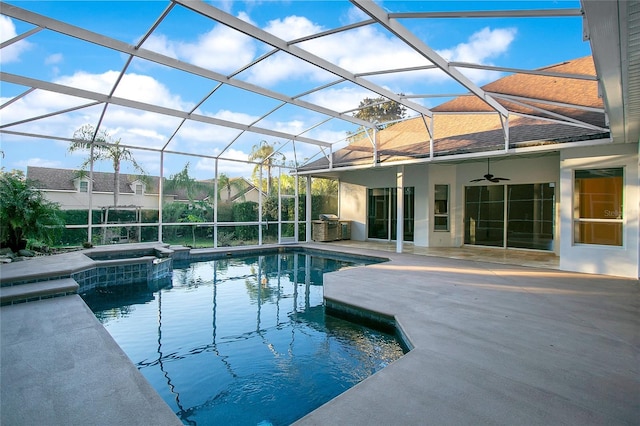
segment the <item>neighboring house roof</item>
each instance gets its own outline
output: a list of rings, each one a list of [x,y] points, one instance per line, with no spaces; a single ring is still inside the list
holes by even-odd
[[[27,178],[36,183],[38,188],[44,190],[64,190],[73,191],[77,190],[75,182],[79,179],[89,179],[89,172],[82,173],[78,170],[51,168],[27,166]],[[159,177],[148,176],[143,178],[139,175],[121,173],[119,181],[119,192],[122,194],[133,194],[135,189],[130,186],[135,182],[138,181],[145,184],[147,193],[158,193]],[[114,173],[97,172],[93,172],[93,190],[96,192],[113,192]]]
[[[541,75],[513,74],[481,87],[511,112],[509,118],[509,148],[546,144],[554,144],[608,137],[602,100],[598,95],[598,82],[592,79],[570,78],[571,75],[596,76],[593,58],[590,56],[539,69],[546,72],[562,73],[563,77]],[[503,128],[499,115],[487,104],[475,96],[460,96],[433,109],[434,156],[486,151],[503,149],[505,144]],[[418,117],[394,124],[376,133],[377,150],[380,163],[430,156],[430,138],[426,125],[431,119]],[[366,136],[333,153],[333,167],[371,163],[373,152],[372,142]],[[298,169],[311,170],[327,168],[329,163],[326,157]],[[541,99],[548,102],[531,102],[530,98]],[[588,127],[575,126],[576,121]],[[488,114],[468,114],[472,112]]]
[[[77,191],[76,180],[83,178],[88,180],[88,173],[82,174],[77,170],[27,166],[27,178],[35,183],[38,189],[46,190]],[[160,177],[156,176],[147,176],[143,178],[139,175],[120,173],[119,194],[134,194],[136,189],[131,186],[137,181],[146,184],[145,194],[158,194]],[[113,193],[114,173],[93,172],[93,192],[100,192]],[[243,178],[233,178],[231,202],[240,199],[247,193],[257,189],[252,183]],[[172,197],[178,201],[188,201],[189,197],[185,188],[178,188],[165,191],[164,195]],[[198,200],[207,199],[212,191],[202,190],[196,190],[193,199]],[[199,181],[208,185],[209,183],[213,189],[214,179]],[[218,191],[224,191],[220,187]]]

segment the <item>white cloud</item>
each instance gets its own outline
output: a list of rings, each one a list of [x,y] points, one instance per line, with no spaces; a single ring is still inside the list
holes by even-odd
[[[488,26],[470,36],[467,43],[461,43],[451,49],[443,50],[439,52],[446,60],[461,62],[482,63],[505,52],[515,37],[517,30],[514,28],[497,29],[491,30]]]
[[[238,177],[236,176],[250,177],[253,171],[254,165],[237,161],[224,161],[225,157],[227,159],[246,161],[248,157],[248,154],[233,149],[229,149],[224,153],[222,157],[218,162],[218,174],[223,173],[230,177]],[[210,158],[201,158],[196,161],[195,168],[196,170],[210,176],[213,176],[215,172],[215,160]]]
[[[27,166],[40,167],[56,168],[60,168],[62,164],[61,161],[40,158],[38,157],[34,157],[26,160],[19,161],[15,163],[17,167],[22,167],[26,168]]]
[[[490,65],[492,64],[491,60],[505,53],[508,49],[516,35],[518,29],[512,28],[502,28],[492,29],[486,27],[481,30],[473,34],[466,43],[461,43],[452,48],[439,51],[438,53],[446,59],[450,61]],[[480,83],[495,80],[496,76],[493,72],[476,69],[465,69],[461,71],[476,83]]]
[[[342,20],[347,24],[355,23],[370,19],[368,15],[356,6],[352,6],[348,11],[346,15]]]
[[[5,64],[13,62],[18,62],[22,53],[32,47],[32,44],[24,39],[3,48],[0,57],[0,64]],[[12,20],[8,17],[4,16],[0,16],[0,41],[4,42],[14,38],[17,34],[15,26]]]
[[[63,62],[64,58],[62,53],[56,53],[50,55],[46,57],[44,61],[45,65],[53,65],[58,64]]]
[[[368,91],[359,87],[349,87],[347,88],[341,88],[337,89],[331,88],[312,93],[306,99],[315,104],[341,112],[348,111],[358,107],[361,100],[367,97],[376,96]]]
[[[259,117],[240,112],[236,112],[228,110],[220,110],[211,116],[219,119],[238,123],[247,124],[247,125],[252,123],[258,119]]]
[[[144,43],[143,48],[156,51],[170,57],[183,60],[201,67],[220,72],[232,72],[247,64],[254,58],[256,49],[254,41],[248,36],[220,24],[209,31],[199,36],[197,40],[192,42],[168,39],[165,34],[153,35]]]
[[[153,33],[144,43],[142,48],[153,51],[166,56],[176,59],[178,59],[178,55],[175,49],[179,48],[179,44],[175,42],[171,41],[163,34],[157,34]]]
[[[284,40],[292,40],[318,33],[324,29],[320,26],[315,24],[307,18],[293,15],[280,19],[271,20],[264,29],[268,32]]]
[[[393,68],[406,68],[431,65],[431,62],[395,38],[384,33],[372,26],[365,26],[348,31],[302,42],[298,46],[353,73],[371,72]],[[285,53],[279,52],[249,69],[248,73],[250,82],[271,86],[289,80],[305,80],[321,83],[336,78],[332,74]],[[437,52],[450,61],[470,62],[480,64],[490,64],[490,60],[506,52],[514,39],[517,31],[515,28],[500,28],[492,29],[487,27],[471,35],[467,41]],[[323,28],[304,17],[292,16],[286,18],[269,22],[265,29],[283,39],[289,40],[320,32]],[[431,81],[441,81],[447,77],[438,69],[391,75],[381,75],[373,77],[379,84],[403,81],[417,81],[427,79]],[[491,74],[480,70],[465,71],[466,74],[476,82],[486,81],[495,78],[495,74]],[[365,18],[355,10],[356,18],[350,18],[356,21]]]

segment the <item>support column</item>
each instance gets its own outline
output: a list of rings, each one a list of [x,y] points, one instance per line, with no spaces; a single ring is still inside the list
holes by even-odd
[[[92,142],[90,150],[90,166],[88,188],[88,193],[89,197],[88,206],[88,216],[87,220],[88,222],[88,226],[87,233],[88,231],[87,242],[92,245],[93,222],[92,220],[93,198],[93,185],[94,163],[94,145]]]
[[[214,164],[214,189],[215,197],[214,195],[213,218],[214,225],[213,228],[214,229],[213,236],[213,247],[216,248],[218,247],[218,201],[220,188],[219,187],[219,182],[218,163],[220,159],[216,158]]]
[[[158,242],[162,243],[163,239],[163,210],[164,188],[164,151],[160,151],[160,170],[158,186],[159,186],[158,191],[159,196],[158,203]]]
[[[396,218],[396,253],[403,253],[403,244],[404,222],[404,212],[403,208],[404,192],[404,166],[398,166],[396,177],[396,207],[397,211]]]
[[[312,200],[311,187],[312,179],[311,175],[306,175],[306,195],[305,222],[305,239],[306,243],[311,242],[312,238]]]

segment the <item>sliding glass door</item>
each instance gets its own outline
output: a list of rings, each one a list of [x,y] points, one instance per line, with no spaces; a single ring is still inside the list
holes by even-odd
[[[397,240],[397,192],[396,188],[376,188],[368,190],[368,202],[367,237],[375,239],[393,240]],[[415,199],[413,187],[404,188],[403,202],[404,220],[403,227],[404,231],[403,238],[404,241],[413,241],[414,237],[414,225]]]
[[[553,250],[553,244],[555,209],[555,185],[551,183],[537,184],[474,186],[465,188],[465,244],[472,245],[521,248],[547,250]]]
[[[504,247],[504,188],[501,184],[496,186],[475,186],[467,187],[465,192],[466,196],[465,201],[465,244]]]

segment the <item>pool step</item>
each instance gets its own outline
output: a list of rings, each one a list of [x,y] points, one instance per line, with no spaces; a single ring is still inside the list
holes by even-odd
[[[63,278],[54,280],[37,282],[17,285],[4,287],[0,287],[0,306],[16,304],[69,295],[72,294],[77,294],[79,287],[78,283],[72,278]]]

